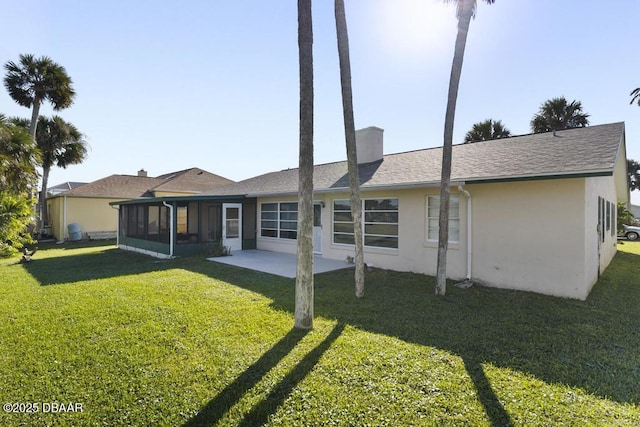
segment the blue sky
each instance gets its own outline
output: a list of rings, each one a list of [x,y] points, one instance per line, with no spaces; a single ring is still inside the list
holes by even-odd
[[[78,94],[73,107],[56,113],[85,133],[91,148],[86,163],[52,171],[50,185],[71,181],[91,181],[113,174],[134,174],[142,167],[152,176],[196,166],[235,180],[297,166],[298,122],[297,2],[252,0],[163,2],[112,0],[108,2],[24,0],[3,4],[3,24],[0,28],[0,62],[17,61],[19,53],[46,55],[67,68]],[[639,27],[640,1],[624,0],[613,2],[565,0],[497,0],[492,7],[480,2],[476,18],[471,24],[458,101],[454,141],[459,143],[473,123],[489,118],[501,120],[515,134],[530,133],[529,122],[544,100],[558,96],[581,101],[593,125],[625,120],[628,157],[640,160],[640,107],[629,105],[629,92],[640,85]],[[456,30],[454,7],[435,0],[346,0],[351,49],[356,127],[378,126],[385,129],[385,154],[441,145],[447,91]],[[314,1],[315,116],[315,163],[323,163],[345,159],[333,1]],[[0,113],[29,117],[29,111],[13,102],[4,89],[0,91]],[[51,107],[45,105],[40,114],[52,115]],[[640,204],[640,196],[633,194],[634,203]]]

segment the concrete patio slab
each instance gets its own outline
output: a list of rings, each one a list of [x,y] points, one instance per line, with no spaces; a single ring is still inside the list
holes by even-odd
[[[208,260],[221,263],[276,275],[288,278],[295,278],[296,274],[296,266],[297,258],[295,254],[290,254],[259,250],[244,250],[242,251],[233,251],[232,256],[208,258]],[[318,255],[314,255],[314,274],[327,272],[349,268],[353,268],[353,264],[342,261],[326,259]]]

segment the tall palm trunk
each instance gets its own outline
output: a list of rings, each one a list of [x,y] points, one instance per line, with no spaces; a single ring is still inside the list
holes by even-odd
[[[47,183],[45,180],[45,175],[43,170],[43,180],[38,203],[40,207],[40,214],[38,219],[37,217],[37,229],[40,230],[44,226],[47,221],[46,187]],[[39,113],[41,102],[40,98],[36,96],[33,101],[32,108],[32,114],[29,126],[29,133],[34,143],[37,143],[36,136]],[[37,188],[33,193],[35,195],[37,192]],[[46,178],[48,179],[48,170]]]
[[[358,165],[356,147],[356,139],[352,95],[351,74],[349,46],[344,0],[335,0],[335,17],[340,69],[345,136],[350,190],[350,199],[354,228],[355,250],[355,291],[356,297],[360,298],[364,296],[364,267],[363,244],[362,215],[362,208],[360,195]]]
[[[311,329],[313,325],[314,310],[313,255],[313,243],[312,239],[313,225],[313,126],[314,122],[313,102],[314,98],[313,81],[313,55],[312,48],[313,40],[311,0],[298,0],[298,30],[300,97],[299,150],[298,224],[297,229],[297,263],[295,293],[295,327],[301,329]]]
[[[29,128],[29,132],[35,143],[36,140],[36,132],[38,123],[39,113],[41,101],[37,96],[33,102],[32,109],[32,113],[31,120]]]
[[[446,267],[448,244],[448,234],[450,191],[451,165],[452,161],[452,145],[455,111],[467,37],[470,22],[473,12],[474,0],[461,0],[462,4],[458,18],[458,28],[451,71],[445,120],[443,154],[442,160],[439,219],[439,231],[436,286],[435,291],[437,295],[446,295]]]
[[[50,171],[50,167],[43,166],[42,179],[42,187],[40,193],[40,208],[41,206],[40,214],[41,226],[48,224],[48,210],[46,201],[47,197],[48,180]]]

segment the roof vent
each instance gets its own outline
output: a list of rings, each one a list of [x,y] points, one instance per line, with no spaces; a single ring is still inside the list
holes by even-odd
[[[358,164],[370,163],[382,160],[383,156],[383,134],[384,130],[374,126],[361,129],[356,131],[356,148]]]
[[[145,169],[140,169],[137,174],[138,177],[147,177],[148,175],[147,171],[143,170]]]

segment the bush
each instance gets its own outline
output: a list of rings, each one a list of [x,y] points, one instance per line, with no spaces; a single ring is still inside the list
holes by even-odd
[[[207,249],[207,256],[216,257],[229,256],[231,252],[231,248],[223,245],[222,240],[214,240],[208,242]]]
[[[5,257],[13,255],[17,249],[21,249],[26,244],[31,244],[35,242],[28,231],[32,223],[32,214],[33,200],[25,195],[11,195],[3,192],[0,196],[0,257]]]

